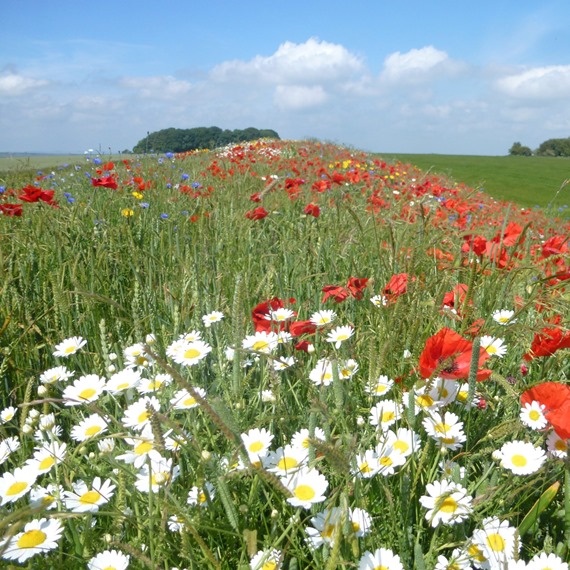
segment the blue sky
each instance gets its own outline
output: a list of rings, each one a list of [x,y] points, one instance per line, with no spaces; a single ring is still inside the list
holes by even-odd
[[[504,155],[515,140],[535,149],[544,139],[570,136],[570,8],[569,0],[503,0],[468,2],[453,0],[354,0],[350,3],[333,0],[244,1],[138,0],[85,2],[71,1],[0,0],[2,27],[0,38],[0,152],[82,152],[89,148],[115,151],[132,148],[148,132],[170,127],[272,128],[286,139],[317,138],[376,152],[442,153]]]

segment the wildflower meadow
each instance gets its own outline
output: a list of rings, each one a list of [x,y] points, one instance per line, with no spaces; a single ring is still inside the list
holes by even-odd
[[[0,566],[8,568],[324,570],[340,568],[364,570],[567,569],[570,558],[570,292],[570,221],[494,199],[463,185],[358,151],[317,141],[263,141],[193,153],[113,157],[87,153],[83,164],[60,167],[26,178],[13,172],[0,181],[0,381]]]

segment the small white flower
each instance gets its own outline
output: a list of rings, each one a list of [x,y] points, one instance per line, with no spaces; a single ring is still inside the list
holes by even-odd
[[[211,327],[212,324],[219,322],[224,318],[224,314],[221,312],[217,311],[213,311],[213,312],[207,314],[201,317],[205,327],[207,328]]]
[[[515,314],[513,310],[508,310],[504,309],[502,310],[498,310],[493,313],[492,317],[498,324],[503,325],[509,325],[514,323],[518,320],[513,318],[514,314]]]
[[[533,446],[532,443],[521,441],[506,442],[497,453],[502,467],[507,469],[516,475],[526,475],[531,474],[539,470],[545,462],[546,458],[545,452],[541,449]]]
[[[547,426],[548,422],[544,414],[545,406],[536,401],[532,401],[531,403],[525,403],[520,413],[520,418],[523,424],[532,429],[537,430],[543,429]]]
[[[338,349],[340,348],[342,343],[353,335],[354,329],[350,325],[346,325],[337,327],[331,331],[329,333],[326,339],[327,342],[335,344],[335,348]]]
[[[68,357],[75,353],[88,343],[86,340],[79,336],[75,336],[67,339],[55,346],[55,350],[53,353],[54,356],[59,357]]]

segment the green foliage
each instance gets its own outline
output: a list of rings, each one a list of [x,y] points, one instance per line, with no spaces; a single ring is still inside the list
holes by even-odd
[[[559,157],[570,157],[570,137],[568,138],[555,138],[542,142],[535,153],[540,156]]]
[[[509,154],[512,156],[532,156],[532,150],[528,147],[523,145],[519,142],[515,142],[509,150]]]
[[[135,145],[133,149],[134,153],[169,152],[185,152],[200,149],[212,149],[230,144],[251,141],[262,138],[279,139],[279,135],[271,129],[264,129],[260,130],[252,127],[244,129],[224,130],[218,127],[199,127],[189,129],[169,128],[160,130],[149,134]]]

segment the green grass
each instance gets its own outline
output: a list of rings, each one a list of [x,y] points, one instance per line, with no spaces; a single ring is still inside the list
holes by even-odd
[[[459,183],[463,182],[472,187],[483,190],[490,195],[498,199],[510,201],[529,207],[537,206],[544,208],[549,204],[565,181],[570,179],[570,159],[563,158],[496,156],[449,155],[427,154],[388,154],[380,154],[383,158],[396,160],[416,166],[422,170],[448,177]],[[560,192],[553,205],[558,206],[570,205],[570,185]]]

